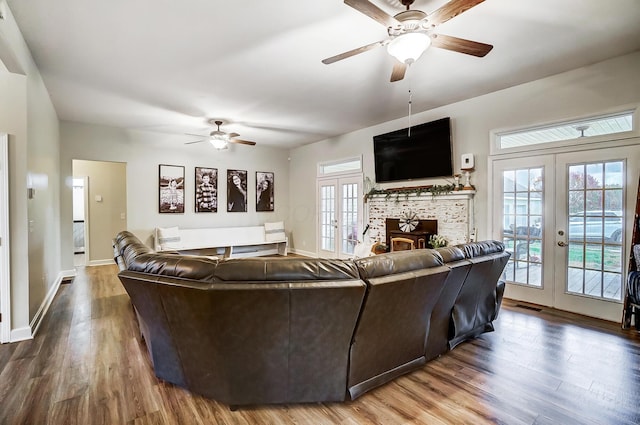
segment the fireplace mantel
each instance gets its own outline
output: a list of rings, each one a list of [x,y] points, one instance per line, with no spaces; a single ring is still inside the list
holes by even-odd
[[[400,218],[410,210],[416,213],[419,219],[433,219],[438,220],[438,232],[448,240],[450,244],[455,244],[468,242],[474,230],[474,201],[475,190],[463,190],[434,195],[430,192],[416,193],[387,193],[375,194],[368,196],[365,210],[368,214],[368,221],[369,227],[368,236],[370,241],[385,241],[386,233],[385,218]]]
[[[474,190],[462,190],[458,191],[454,191],[444,194],[439,194],[435,195],[429,192],[424,192],[419,195],[415,193],[406,194],[402,193],[398,194],[393,193],[385,194],[386,193],[368,195],[367,203],[374,199],[378,199],[382,198],[388,202],[396,202],[396,198],[400,202],[405,200],[418,199],[424,199],[436,201],[441,200],[449,200],[472,199],[477,191]]]

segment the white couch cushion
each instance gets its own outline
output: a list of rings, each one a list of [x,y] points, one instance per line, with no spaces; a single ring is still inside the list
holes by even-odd
[[[160,250],[164,251],[169,250],[173,250],[180,249],[182,246],[180,232],[178,227],[170,227],[168,228],[157,228],[157,232],[158,244],[160,246]]]
[[[279,222],[275,222],[271,223],[265,222],[264,224],[265,236],[265,240],[268,242],[282,241],[286,239],[286,236],[284,227],[284,223],[281,221]]]

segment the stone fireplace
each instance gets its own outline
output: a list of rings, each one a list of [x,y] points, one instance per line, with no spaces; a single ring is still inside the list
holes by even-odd
[[[438,233],[446,238],[450,244],[457,244],[467,242],[472,239],[475,227],[473,198],[475,194],[475,190],[463,190],[434,196],[430,193],[402,195],[397,196],[393,194],[389,196],[383,194],[369,196],[365,207],[365,213],[368,213],[368,220],[365,216],[365,225],[370,225],[367,235],[371,242],[378,241],[384,242],[386,238],[386,232],[385,219],[390,218],[402,218],[409,210],[416,213],[419,220],[426,219],[437,220]]]

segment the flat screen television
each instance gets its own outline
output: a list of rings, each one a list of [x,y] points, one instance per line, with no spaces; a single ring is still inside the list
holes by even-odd
[[[379,135],[373,137],[374,149],[375,173],[376,182],[380,183],[407,180],[422,179],[440,177],[448,177],[453,175],[451,138],[450,117],[445,118],[411,127],[410,137],[407,128]]]

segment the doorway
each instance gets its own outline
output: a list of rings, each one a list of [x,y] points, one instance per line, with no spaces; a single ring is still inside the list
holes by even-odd
[[[80,251],[81,245],[84,246],[84,265],[89,266],[109,264],[113,263],[112,238],[119,232],[127,228],[127,208],[126,163],[105,161],[79,160],[75,158],[72,162],[72,169],[73,177],[81,179],[84,183],[76,182],[73,191],[73,199],[84,197],[83,202],[77,202],[73,212],[73,219],[84,219],[84,232],[80,231],[83,225],[76,225],[76,229],[81,233],[75,235],[84,237],[83,245],[80,238],[74,240],[70,247],[75,251]],[[85,188],[80,188],[81,183]]]
[[[87,231],[88,225],[87,215],[88,204],[87,206],[88,177],[74,177],[72,190],[73,214],[73,237],[74,267],[86,266],[86,250],[88,246],[88,240],[89,232]]]
[[[321,258],[348,258],[353,256],[355,247],[358,241],[358,234],[362,226],[362,174],[357,175],[318,179],[318,253]]]
[[[632,217],[627,217],[625,205],[631,205],[636,192],[627,189],[627,182],[638,181],[638,167],[628,166],[640,162],[640,146],[632,146],[492,160],[493,206],[492,234],[494,238],[502,240],[512,255],[503,276],[507,284],[506,297],[618,322],[622,316],[622,304],[626,253],[624,239]]]

